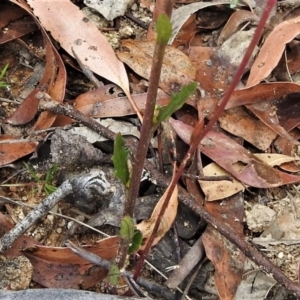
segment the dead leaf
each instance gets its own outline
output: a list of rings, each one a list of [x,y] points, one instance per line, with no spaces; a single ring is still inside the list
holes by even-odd
[[[177,9],[172,13],[171,20],[173,28],[172,29],[172,35],[169,41],[169,44],[172,44],[179,31],[188,18],[193,14],[199,10],[208,7],[223,4],[227,4],[231,2],[229,1],[215,1],[211,3],[204,2],[200,2],[192,3],[188,5],[184,5]]]
[[[80,111],[87,116],[94,117],[116,117],[129,115],[135,113],[135,112],[129,102],[127,97],[119,97],[117,92],[114,92],[115,86],[113,85],[107,85],[91,91],[90,91],[80,95],[76,98],[74,108]],[[145,109],[147,93],[141,94],[133,94],[132,97],[141,112]],[[157,105],[164,106],[168,104],[170,100],[170,96],[161,90],[157,93]]]
[[[300,177],[279,171],[262,162],[233,140],[221,132],[209,131],[200,144],[200,149],[205,155],[209,157],[221,167],[231,174],[237,179],[247,185],[254,187],[262,188],[275,187],[288,184],[289,183],[294,183],[299,181]],[[192,127],[174,119],[170,118],[169,121],[176,132],[181,138],[185,142],[189,144],[190,139],[193,129]]]
[[[176,186],[170,198],[168,205],[164,214],[162,217],[160,226],[153,242],[152,246],[156,245],[163,237],[168,230],[169,230],[173,223],[177,214],[178,198],[178,187]],[[143,236],[143,242],[139,250],[143,250],[152,232],[159,213],[167,195],[169,188],[168,188],[160,199],[158,203],[157,203],[149,220],[142,221],[142,222],[136,225],[136,228],[142,232]]]
[[[15,161],[20,158],[25,156],[35,151],[36,148],[38,144],[38,142],[29,141],[25,140],[14,140],[10,139],[6,141],[5,139],[4,141],[2,136],[2,140],[0,143],[0,166],[5,165]]]
[[[242,24],[248,22],[254,23],[255,24],[257,23],[259,19],[257,15],[250,11],[244,10],[236,10],[230,17],[227,22],[225,26],[223,28],[219,36],[218,41],[218,45],[222,45],[225,40],[226,40],[232,35],[240,29]]]
[[[72,47],[81,61],[97,74],[120,86],[124,91],[128,97],[130,97],[129,88],[129,84],[127,74],[123,64],[117,58],[114,51],[103,34],[97,29],[96,25],[92,22],[80,11],[78,7],[68,0],[60,0],[59,5],[59,9],[57,9],[57,4],[51,0],[40,1],[28,0],[28,4],[33,8],[35,14],[39,19],[43,27],[50,32],[54,39],[60,43],[61,47],[74,57]]]
[[[98,266],[96,266],[75,254],[68,248],[56,247],[36,246],[33,248],[29,248],[24,251],[24,255],[30,260],[34,268],[33,280],[46,287],[51,288],[63,288],[86,289],[94,285],[98,282],[102,280],[107,276],[108,270]],[[115,258],[119,247],[119,237],[111,237],[100,241],[96,244],[92,246],[84,246],[84,249],[89,251],[105,259],[110,260]]]
[[[19,256],[23,255],[22,250],[26,247],[31,247],[39,243],[31,237],[29,236],[23,235],[17,239],[11,246],[9,249],[4,252],[5,257],[11,259],[15,258]],[[1,237],[6,233],[10,231],[14,226],[14,225],[10,218],[6,215],[3,215],[0,211],[0,229],[1,227],[0,237]]]
[[[266,39],[256,59],[251,68],[249,77],[246,86],[249,87],[259,83],[262,80],[266,78],[277,65],[282,55],[285,48],[286,44],[292,41],[300,32],[300,17],[295,18],[287,20],[281,23],[277,26],[274,29]]]
[[[300,85],[294,83],[288,82],[275,82],[273,83],[264,83],[260,84],[250,87],[234,91],[227,105],[226,104],[226,109],[242,105],[251,104],[266,101],[271,101],[290,94],[295,93],[300,93]]]
[[[199,180],[200,185],[202,190],[206,197],[205,200],[208,201],[213,201],[223,199],[231,196],[243,190],[244,192],[245,186],[235,179],[233,177],[232,181],[227,180],[223,180],[207,181]],[[204,176],[217,176],[228,175],[228,173],[221,168],[215,163],[211,163],[203,168],[203,172]]]
[[[181,51],[170,46],[166,47],[159,86],[159,87],[169,94],[174,93],[178,93],[184,85],[186,85],[194,81],[195,77],[195,70],[187,56]],[[125,40],[121,42],[123,51],[117,52],[118,57],[139,75],[147,79],[149,79],[152,64],[155,42],[148,42],[129,40]]]
[[[233,299],[237,289],[242,279],[244,267],[245,255],[215,229],[209,225],[202,236],[203,243],[207,256],[213,263],[215,268],[214,279],[220,299],[225,300],[229,300]],[[244,205],[242,193],[239,193],[235,196],[233,196],[224,201],[222,206],[219,202],[207,202],[205,208],[216,218],[229,226],[236,235],[243,235],[244,225],[243,226],[244,212]]]
[[[289,162],[296,161],[300,160],[300,158],[289,156],[281,154],[271,153],[255,153],[257,154],[253,154],[262,161],[266,163],[271,166],[279,166],[282,164]]]
[[[0,3],[0,30],[1,28],[0,35],[0,44],[2,44],[15,39],[23,36],[38,29],[38,27],[33,20],[24,10],[17,6],[10,4]]]
[[[46,52],[46,63],[43,76],[37,88],[33,90],[12,115],[4,120],[6,122],[15,125],[20,125],[25,124],[33,119],[38,109],[38,101],[34,95],[39,92],[41,87],[53,97],[56,101],[61,102],[64,97],[66,81],[66,71],[63,63],[61,59],[44,29],[41,29],[43,34],[44,41]],[[53,113],[47,112],[43,112],[39,117],[35,125],[35,130],[41,130],[50,127],[53,123],[56,117]],[[39,22],[36,17],[32,14],[31,10],[24,1],[19,2],[15,0],[10,1],[18,5],[32,15],[32,16],[39,25]]]
[[[244,139],[253,145],[257,148],[263,151],[269,148],[271,144],[275,139],[277,135],[276,133],[262,122],[248,113],[248,112],[241,107],[235,107],[224,112],[219,119],[220,125],[221,128],[234,135],[240,137]]]

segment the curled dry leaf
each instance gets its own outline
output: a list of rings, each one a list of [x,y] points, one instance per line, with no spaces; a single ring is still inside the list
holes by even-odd
[[[249,87],[259,83],[262,80],[266,78],[277,65],[282,55],[285,48],[286,44],[292,41],[300,32],[300,16],[283,22],[278,25],[274,29],[267,38],[264,43],[254,63],[251,68],[249,77],[247,83],[247,87]]]
[[[236,10],[230,17],[221,32],[218,39],[218,45],[220,45],[232,35],[239,30],[242,24],[248,22],[250,22],[257,23],[259,19],[257,15],[252,12],[245,10]]]
[[[184,85],[186,85],[194,81],[196,72],[189,59],[183,52],[168,45],[166,48],[159,85],[159,87],[167,93],[171,94],[173,92],[178,93]],[[146,42],[130,40],[122,41],[122,50],[117,53],[118,57],[138,74],[149,80],[155,44],[154,42]]]
[[[178,187],[176,186],[172,194],[167,207],[166,211],[162,217],[160,226],[158,231],[153,242],[152,246],[156,245],[163,237],[168,230],[169,230],[173,223],[177,214],[178,200]],[[169,187],[163,195],[157,204],[152,214],[150,219],[143,221],[135,227],[142,232],[143,236],[143,241],[141,247],[138,249],[143,250],[152,232],[159,213],[164,202],[169,189]]]
[[[207,7],[214,6],[222,4],[227,4],[231,2],[232,1],[215,1],[213,2],[200,2],[192,3],[188,5],[184,5],[177,9],[173,12],[171,17],[172,27],[172,35],[169,41],[169,44],[172,44],[175,38],[183,25],[190,16],[199,10]]]

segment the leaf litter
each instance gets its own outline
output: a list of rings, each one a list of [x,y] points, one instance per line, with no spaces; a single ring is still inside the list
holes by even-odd
[[[195,159],[196,166],[201,166],[200,153],[202,157],[203,169],[199,168],[196,173],[197,179],[184,178],[182,183],[212,215],[226,223],[239,235],[244,236],[244,215],[246,211],[246,229],[255,232],[254,242],[277,254],[268,256],[294,280],[298,279],[297,265],[300,256],[295,247],[299,239],[298,225],[299,211],[297,184],[299,180],[298,151],[299,128],[298,103],[299,87],[297,79],[297,54],[298,16],[285,20],[280,19],[258,47],[256,60],[249,63],[250,74],[245,74],[214,129],[208,133],[198,148],[198,155]],[[15,38],[22,38],[21,44],[35,57],[44,57],[45,65],[42,77],[22,103],[2,105],[7,111],[4,120],[4,134],[0,142],[1,154],[0,164],[7,175],[9,167],[20,169],[20,162],[28,161],[28,155],[36,151],[30,160],[38,158],[51,142],[42,130],[52,130],[53,124],[76,126],[71,120],[49,112],[39,114],[36,93],[43,88],[56,102],[69,101],[77,109],[90,117],[112,118],[121,117],[125,119],[115,125],[131,122],[137,108],[143,114],[154,46],[153,40],[136,40],[132,34],[121,40],[122,46],[115,52],[105,37],[74,4],[67,0],[60,2],[61,9],[57,10],[52,1],[12,0],[0,5],[1,46],[14,42]],[[204,9],[213,12],[215,4],[224,9],[229,1],[220,1],[212,3],[194,3],[177,6],[173,13],[174,30],[171,42],[178,36],[182,27],[185,34],[167,48],[157,104],[164,106],[169,103],[171,94],[179,91],[186,84],[196,80],[199,84],[197,97],[189,100],[188,104],[175,113],[178,120],[169,119],[177,135],[178,158],[187,150],[182,142],[188,144],[197,118],[203,122],[212,117],[219,100],[228,87],[254,32],[260,14],[245,7],[236,7],[226,25],[216,30],[216,35],[203,31],[197,24],[197,11]],[[107,271],[95,266],[72,253],[69,249],[54,247],[63,245],[63,240],[58,233],[67,227],[63,218],[58,223],[48,220],[44,220],[54,231],[49,233],[51,247],[39,246],[39,241],[47,241],[47,233],[41,238],[35,233],[36,245],[28,247],[24,254],[30,259],[33,266],[32,279],[44,286],[55,288],[88,288],[107,277]],[[209,225],[201,237],[208,258],[214,266],[215,291],[220,299],[239,299],[240,288],[246,281],[243,277],[245,256]],[[84,65],[101,77],[104,83],[103,87],[70,93],[67,81],[70,71],[62,57],[62,52],[57,43],[73,58],[73,50]],[[202,256],[198,252],[196,261],[188,264],[188,249],[181,245],[183,252],[174,263],[185,264],[169,278],[178,278],[172,287],[178,286]],[[169,209],[156,242],[155,250],[161,247],[177,214],[180,219],[181,209]],[[42,33],[44,52],[41,56],[27,39],[27,32],[37,32],[37,23]],[[109,247],[103,239],[88,249],[100,250],[102,244],[110,259],[115,257],[119,238],[113,237]],[[22,192],[13,182],[10,187],[3,187],[3,194],[16,198],[28,198],[28,189]],[[145,234],[155,222],[162,196],[149,221],[142,220],[137,226]],[[151,17],[149,2],[142,1],[127,8],[134,16],[144,9]],[[257,206],[264,212],[263,217],[268,216],[268,210],[272,210],[272,225],[266,223],[256,212]],[[92,141],[104,151],[110,153],[108,142],[97,140]],[[81,244],[93,244],[95,238],[91,233],[81,239]],[[22,134],[9,135],[12,126],[23,127]],[[17,215],[13,213],[12,204],[5,204],[6,209],[18,223]],[[78,145],[71,143],[60,152],[68,154],[68,146],[83,151]],[[65,212],[77,204],[69,202],[60,206]],[[9,67],[7,78],[15,76],[11,69],[19,63],[14,62]],[[19,255],[16,245],[6,253]],[[179,238],[186,239],[186,234],[180,225]],[[166,146],[162,154],[170,157],[170,147]],[[193,221],[191,215],[182,223],[189,224]],[[63,274],[64,280],[56,281],[58,274]],[[283,82],[280,78],[291,79],[295,82]],[[190,116],[181,120],[180,112]],[[219,180],[218,176],[228,176],[227,180]],[[7,12],[11,13],[10,18],[3,18]],[[63,258],[65,265],[60,259],[60,255],[66,252]],[[160,267],[165,263],[153,261]],[[49,264],[54,265],[50,273],[48,269]],[[264,227],[258,226],[263,222],[268,225]],[[194,227],[193,232],[199,232],[199,228]],[[90,217],[83,212],[79,216]],[[136,108],[129,102],[133,99]],[[23,28],[18,24],[29,24]],[[11,7],[9,2],[17,4]],[[118,85],[120,90],[110,83]],[[51,42],[50,35],[56,42]],[[124,130],[124,135],[131,132]],[[267,288],[262,295],[267,295]]]

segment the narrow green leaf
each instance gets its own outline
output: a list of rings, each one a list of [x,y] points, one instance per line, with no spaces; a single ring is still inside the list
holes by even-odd
[[[129,171],[127,163],[128,155],[129,151],[125,149],[125,144],[122,135],[118,133],[114,142],[114,147],[113,162],[115,170],[115,175],[122,181],[125,186],[127,186],[129,182]]]
[[[132,218],[128,216],[125,216],[121,221],[120,235],[121,237],[122,238],[130,242],[131,242],[132,239],[134,235],[135,228],[135,224]]]
[[[163,45],[167,45],[172,33],[172,25],[169,18],[166,14],[162,14],[158,16],[155,29],[156,29],[157,35],[157,41],[158,43]]]
[[[2,70],[0,74],[0,78],[1,80],[4,76],[6,72],[9,65],[8,64],[6,65],[5,66]]]
[[[170,103],[165,107],[160,109],[160,111],[155,121],[155,125],[161,122],[166,120],[176,111],[181,108],[186,101],[195,91],[197,86],[196,82],[193,82],[183,87],[181,91],[177,94],[176,95],[172,95]]]
[[[132,243],[130,247],[129,246],[128,254],[132,254],[137,251],[140,247],[142,243],[143,237],[142,233],[138,230],[135,230],[134,235],[132,239]]]
[[[27,163],[24,162],[25,167],[29,173],[32,178],[33,179],[38,183],[42,182],[41,181],[39,177],[37,175],[30,167]]]
[[[112,264],[109,270],[107,278],[110,283],[114,286],[117,286],[119,279],[120,271],[117,265],[117,264],[113,263],[115,264]]]

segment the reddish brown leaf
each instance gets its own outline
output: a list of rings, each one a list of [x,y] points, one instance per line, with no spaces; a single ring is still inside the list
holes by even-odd
[[[262,162],[233,140],[220,132],[210,131],[203,139],[200,145],[200,149],[203,153],[236,178],[247,185],[260,188],[266,188],[279,186],[300,181],[300,177],[282,172],[275,169]],[[190,138],[193,128],[173,119],[170,119],[170,123],[176,132],[186,143],[190,143]]]
[[[249,104],[253,104],[258,102],[267,101],[271,101],[278,98],[285,96],[292,93],[300,93],[300,85],[294,83],[286,82],[277,82],[275,83],[259,84],[251,87],[239,90],[234,91],[226,107],[226,109],[242,105]]]
[[[76,98],[74,108],[80,111],[84,114],[88,116],[95,117],[113,117],[130,115],[135,113],[127,97],[118,97],[118,92],[114,93],[113,90],[116,87],[113,85],[107,85],[80,95]],[[132,97],[141,112],[145,109],[147,93],[137,94],[132,95]],[[159,91],[157,97],[157,105],[164,106],[168,104],[170,100],[170,96],[162,91]]]
[[[4,252],[5,257],[10,259],[14,258],[23,254],[22,251],[25,247],[31,247],[37,244],[38,242],[31,237],[29,236],[23,235],[15,241],[8,250]],[[14,226],[13,222],[7,217],[9,216],[3,215],[0,211],[0,226],[1,230],[0,235],[1,238],[4,233],[6,233],[11,230]]]
[[[85,289],[94,285],[105,278],[108,271],[100,267],[96,266],[73,253],[69,248],[48,247],[42,246],[36,246],[33,248],[28,248],[28,250],[24,251],[24,255],[30,260],[34,268],[33,279],[34,280],[46,287],[53,288],[73,288],[77,289],[81,288]],[[92,246],[85,246],[85,250],[89,251],[105,259],[110,260],[116,257],[119,244],[119,237],[112,237],[100,241],[96,244]]]
[[[220,299],[225,300],[229,300],[233,299],[237,289],[242,279],[245,258],[244,254],[224,237],[214,228],[212,226],[208,226],[202,236],[204,246],[207,256],[213,263],[215,267],[215,271],[214,276],[216,285]],[[231,227],[234,232],[238,235],[243,234],[244,203],[240,192],[239,194],[226,200],[226,204],[222,205],[216,202],[210,202],[206,204],[206,209],[217,218]]]
[[[259,120],[251,115],[241,107],[237,107],[225,111],[219,119],[220,127],[234,135],[242,138],[249,142],[257,148],[264,151],[268,148],[277,135],[276,133]]]
[[[278,63],[283,53],[286,44],[292,41],[300,32],[300,17],[295,18],[287,20],[281,23],[277,26],[274,29],[266,39],[259,53],[259,54],[251,68],[249,77],[247,83],[247,87],[249,87],[259,83],[262,80],[268,76]]]
[[[0,144],[0,165],[5,165],[15,161],[20,158],[25,156],[33,152],[36,148],[38,144],[38,142],[34,142],[25,140],[21,141],[17,140],[10,140],[6,141],[2,141]]]

